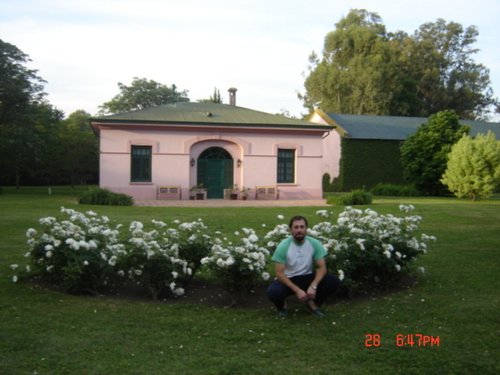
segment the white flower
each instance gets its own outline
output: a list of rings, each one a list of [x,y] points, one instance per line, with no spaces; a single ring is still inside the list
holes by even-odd
[[[421,266],[421,267],[418,268],[419,272],[423,273],[422,274],[426,272],[425,268]]]
[[[343,270],[338,270],[338,277],[341,282],[344,278],[345,277],[344,272]]]
[[[398,264],[396,264],[395,267],[398,272],[401,270],[401,266]]]
[[[108,264],[112,266],[115,266],[117,261],[117,257],[114,255],[108,260]]]
[[[326,210],[318,210],[317,212],[316,210],[316,215],[320,216],[321,217],[328,218],[330,215],[328,211]]]
[[[280,214],[278,214],[277,217],[278,220],[284,220],[284,216]]]
[[[18,264],[11,264],[10,267],[12,270],[16,270],[18,268]]]
[[[46,256],[47,258],[51,258],[53,254],[52,251],[51,252],[50,250],[46,252]]]
[[[89,263],[86,259],[83,263],[84,266],[88,266],[89,264]]]
[[[256,242],[258,241],[258,237],[254,234],[251,234],[248,238],[250,242]]]
[[[31,238],[35,236],[36,236],[37,232],[34,228],[29,228],[26,233],[26,237]]]
[[[18,279],[18,276],[16,275],[15,274],[12,278],[12,282],[15,283],[17,283]]]
[[[180,287],[175,289],[174,288],[173,292],[175,295],[180,296],[184,294],[185,292],[183,288]]]
[[[363,243],[366,240],[364,239],[358,238],[356,241],[356,243],[359,247],[361,250],[365,250],[365,247]]]
[[[265,280],[269,280],[270,276],[271,275],[267,272],[263,272],[262,275],[262,279]]]

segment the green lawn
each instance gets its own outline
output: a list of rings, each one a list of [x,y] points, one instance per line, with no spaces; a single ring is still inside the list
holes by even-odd
[[[133,220],[169,219],[192,220],[201,217],[211,229],[231,233],[245,226],[257,229],[261,233],[277,224],[276,215],[304,214],[311,218],[311,225],[320,220],[314,216],[317,207],[283,208],[200,209],[186,208],[78,206],[71,189],[53,188],[49,196],[47,188],[25,189],[20,192],[5,188],[0,199],[0,374],[365,374],[477,374],[500,374],[500,286],[499,263],[500,225],[500,200],[472,202],[446,198],[376,198],[370,207],[379,212],[399,214],[398,205],[404,203],[416,205],[415,213],[423,216],[422,231],[436,236],[439,240],[431,245],[429,253],[417,262],[428,270],[414,287],[378,297],[340,301],[325,307],[329,318],[321,320],[300,311],[286,320],[276,318],[270,306],[258,309],[226,309],[200,305],[175,304],[103,297],[72,296],[39,288],[26,282],[12,284],[10,263],[25,264],[25,230],[30,227],[38,227],[37,219],[44,216],[57,216],[61,205],[83,211],[90,209],[125,224]],[[396,338],[398,334],[421,334],[434,337],[434,345],[398,347]],[[381,346],[365,347],[367,334],[380,335]]]

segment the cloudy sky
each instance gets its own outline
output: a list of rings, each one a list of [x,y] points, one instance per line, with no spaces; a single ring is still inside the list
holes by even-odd
[[[32,58],[31,65],[47,83],[45,88],[50,103],[68,114],[81,108],[94,115],[100,105],[119,93],[117,83],[131,84],[133,77],[146,78],[187,90],[192,101],[209,97],[215,87],[220,89],[224,102],[228,102],[227,88],[237,87],[237,105],[277,114],[283,109],[298,117],[305,111],[297,97],[297,92],[303,92],[304,74],[311,51],[321,52],[325,35],[335,29],[335,23],[348,14],[350,9],[358,8],[379,13],[388,31],[402,30],[412,34],[421,24],[441,18],[461,23],[464,27],[474,25],[480,30],[476,47],[481,50],[474,59],[490,69],[490,76],[496,97],[500,97],[500,21],[500,0],[304,0],[209,0],[0,0],[0,39],[15,45]]]

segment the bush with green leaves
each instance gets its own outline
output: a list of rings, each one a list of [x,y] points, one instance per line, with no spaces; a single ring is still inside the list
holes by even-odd
[[[128,287],[132,283],[146,290],[155,298],[159,296],[181,296],[193,272],[192,267],[204,267],[232,293],[236,303],[242,292],[250,290],[258,280],[269,280],[268,268],[271,254],[282,240],[290,235],[288,226],[283,222],[260,238],[252,228],[242,228],[242,234],[235,232],[236,240],[232,241],[220,232],[215,232],[215,237],[208,236],[208,229],[201,220],[185,223],[175,220],[171,228],[163,221],[152,220],[152,229],[146,229],[140,221],[132,221],[126,231],[121,224],[112,226],[108,218],[89,211],[84,214],[71,209],[61,208],[62,218],[46,217],[39,220],[44,230],[39,234],[33,227],[27,230],[29,251],[26,255],[31,261],[28,273],[74,293],[86,292],[99,293],[106,291],[106,287]],[[382,215],[370,209],[360,210],[349,206],[333,220],[329,211],[321,210],[316,213],[325,219],[308,230],[308,234],[319,239],[328,251],[327,262],[330,272],[335,272],[349,289],[367,285],[385,286],[398,281],[401,276],[411,271],[414,259],[427,251],[427,243],[436,239],[423,233],[418,239],[416,235],[422,217],[410,214],[414,207],[401,205],[400,208],[407,216]],[[16,271],[19,266],[15,264],[10,267]],[[283,220],[283,216],[278,214],[278,219]],[[19,280],[16,274],[12,281]]]
[[[202,265],[201,260],[208,255],[212,246],[212,239],[208,232],[208,228],[203,222],[201,218],[192,222],[181,222],[177,219],[173,223],[178,227],[169,229],[168,233],[170,240],[176,244],[180,258],[186,261],[192,272],[184,278],[184,283],[189,283],[194,277]]]
[[[344,193],[338,196],[332,196],[327,199],[327,204],[338,204],[347,206],[356,205],[367,205],[372,203],[373,198],[371,193],[366,191],[363,189],[356,189],[348,193]]]
[[[119,243],[119,232],[117,228],[110,227],[109,220],[106,216],[99,217],[96,213],[89,211],[85,214],[62,207],[61,212],[67,219],[59,220],[54,217],[41,218],[39,222],[44,231],[39,235],[35,229],[31,228],[27,230],[29,251],[26,255],[31,261],[32,271],[44,280],[64,288],[69,292],[86,292],[95,293],[109,282],[116,257],[124,251],[124,245]]]
[[[148,290],[153,299],[157,299],[159,295],[167,293],[171,295],[178,296],[183,295],[185,291],[178,279],[181,276],[191,274],[191,270],[188,266],[188,262],[179,257],[179,248],[177,243],[171,240],[169,234],[172,231],[164,231],[166,226],[165,222],[153,220],[154,227],[156,228],[145,232],[143,223],[134,220],[129,227],[129,237],[127,243],[126,249],[117,260],[118,272],[121,276],[127,275],[129,279],[133,281],[138,285]]]
[[[382,215],[371,209],[360,210],[350,207],[346,207],[336,220],[331,218],[331,212],[327,210],[317,210],[317,215],[325,219],[308,230],[308,234],[320,240],[328,251],[327,262],[329,271],[335,273],[343,283],[344,287],[354,290],[360,287],[385,287],[399,280],[402,276],[411,272],[413,262],[418,256],[427,252],[428,242],[436,240],[435,237],[424,234],[417,238],[416,233],[422,218],[417,215],[410,215],[399,217],[390,214]],[[279,242],[287,237],[289,233],[285,225],[281,223],[263,237],[272,252],[278,246]],[[401,210],[409,214],[415,207],[400,205]]]
[[[117,193],[112,192],[106,189],[95,188],[81,194],[79,198],[79,204],[105,205],[129,206],[133,205],[133,198],[125,194]]]
[[[452,148],[448,156],[447,168],[440,181],[447,186],[449,190],[455,194],[458,198],[469,197],[473,200],[490,197],[500,185],[500,142],[496,140],[495,134],[489,130],[486,135],[478,134],[473,140],[469,135],[464,135]]]
[[[421,195],[417,189],[412,185],[402,185],[383,183],[379,183],[371,189],[371,194],[378,196],[417,196]]]
[[[244,234],[235,245],[226,238],[216,238],[208,256],[202,259],[202,264],[207,266],[214,276],[224,284],[225,288],[233,294],[233,303],[236,303],[242,292],[249,291],[253,287],[258,280],[268,280],[270,276],[266,270],[270,253],[266,248],[259,243],[260,241],[254,230],[249,228],[241,228]]]
[[[39,222],[45,228],[40,235],[36,229],[30,228],[27,232],[29,251],[26,255],[31,261],[29,273],[73,293],[89,292],[94,293],[101,292],[108,286],[127,286],[132,281],[149,292],[155,299],[161,292],[177,296],[182,295],[184,291],[178,279],[191,273],[187,261],[179,258],[179,246],[172,234],[174,230],[166,230],[163,222],[152,220],[155,229],[145,231],[142,223],[134,221],[130,224],[128,232],[122,233],[123,225],[110,226],[107,216],[100,217],[92,211],[81,213],[71,209],[62,208],[60,212],[68,218],[58,219],[54,217],[41,218]]]

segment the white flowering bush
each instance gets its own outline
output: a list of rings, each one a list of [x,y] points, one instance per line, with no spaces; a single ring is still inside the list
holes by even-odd
[[[60,212],[67,218],[59,221],[54,217],[40,218],[39,223],[43,228],[41,233],[32,228],[27,230],[29,252],[25,255],[31,258],[32,271],[37,274],[43,279],[57,285],[63,286],[68,292],[80,292],[85,291],[94,293],[108,282],[114,265],[112,261],[124,251],[124,246],[119,243],[119,229],[109,227],[109,219],[105,216],[99,216],[90,210],[84,214],[71,209],[67,209],[63,207]]]
[[[185,283],[189,283],[201,267],[201,260],[208,255],[212,246],[212,239],[208,232],[208,228],[203,222],[201,218],[192,222],[181,222],[175,219],[174,223],[177,227],[168,230],[168,236],[171,242],[176,244],[180,258],[186,261],[191,271],[187,278],[183,278]]]
[[[61,212],[62,218],[44,217],[39,220],[40,229],[29,228],[27,232],[29,251],[25,254],[31,260],[25,271],[16,264],[10,266],[16,274],[11,279],[17,283],[19,273],[33,274],[70,292],[99,292],[109,286],[127,286],[132,283],[148,290],[153,298],[157,298],[160,294],[178,296],[183,295],[190,280],[201,267],[205,267],[237,297],[243,291],[251,289],[258,280],[267,280],[271,277],[267,271],[271,254],[282,240],[289,236],[288,224],[280,223],[260,239],[253,228],[243,228],[234,234],[236,240],[232,242],[218,231],[212,238],[208,228],[201,219],[191,222],[182,222],[175,220],[169,227],[164,221],[152,220],[149,230],[140,221],[132,221],[127,228],[120,224],[112,226],[108,218],[89,211],[82,213],[62,207]],[[400,217],[390,214],[382,215],[370,209],[361,210],[348,207],[334,219],[329,210],[320,210],[315,213],[324,220],[308,229],[308,234],[320,240],[327,250],[327,262],[329,271],[336,274],[346,287],[355,288],[359,285],[387,285],[412,269],[412,262],[421,254],[425,254],[429,241],[434,241],[435,237],[424,234],[417,236],[418,228],[422,218],[412,214],[414,207],[401,205],[400,209],[406,214]],[[284,220],[283,215],[277,215],[278,220]]]
[[[415,209],[410,205],[400,205],[400,210],[406,213],[406,216],[399,217],[391,214],[381,215],[371,209],[360,210],[348,206],[338,217],[336,222],[325,221],[311,227],[310,234],[323,242],[328,252],[327,263],[330,270],[335,270],[340,279],[344,278],[344,284],[353,287],[360,285],[370,285],[374,284],[385,285],[400,279],[401,275],[410,271],[412,263],[418,255],[427,253],[427,244],[431,241],[436,241],[435,237],[422,234],[418,238],[416,233],[423,217],[409,214]]]
[[[415,208],[410,205],[400,205],[400,210],[404,212],[406,216],[398,217],[391,214],[381,215],[371,209],[361,210],[347,207],[341,212],[336,220],[331,218],[331,212],[324,210],[320,210],[315,213],[325,220],[309,228],[308,235],[315,237],[322,242],[328,253],[326,258],[329,271],[337,275],[346,287],[353,288],[362,285],[386,285],[399,279],[401,275],[410,271],[412,262],[421,254],[426,254],[428,243],[437,239],[433,236],[422,234],[418,238],[416,234],[422,217],[410,214]],[[280,224],[264,236],[265,244],[273,252],[280,241],[290,235],[286,224]]]
[[[152,220],[155,229],[146,231],[143,224],[137,220],[130,223],[129,230],[129,234],[127,242],[126,251],[119,256],[116,263],[119,269],[118,274],[123,277],[127,276],[131,280],[142,287],[148,290],[153,298],[156,299],[160,293],[167,293],[179,296],[184,294],[184,289],[179,281],[179,276],[191,274],[191,270],[188,266],[188,261],[179,258],[179,247],[177,243],[170,238],[172,231],[166,228],[166,224],[161,221]]]
[[[225,286],[235,297],[234,303],[241,292],[251,289],[258,280],[267,280],[271,277],[266,270],[270,253],[267,249],[259,244],[259,238],[254,230],[249,228],[243,228],[242,231],[244,235],[238,238],[236,245],[224,238],[216,238],[208,256],[202,259],[202,264],[207,266],[211,271]]]
[[[99,216],[91,211],[84,213],[62,207],[61,212],[64,218],[59,220],[54,217],[41,218],[39,222],[42,227],[41,234],[34,228],[27,229],[29,251],[25,255],[31,259],[31,273],[55,285],[64,287],[68,292],[75,293],[87,292],[96,293],[108,285],[123,286],[131,281],[149,291],[155,299],[159,293],[166,292],[178,296],[185,292],[178,278],[192,274],[187,261],[179,258],[179,245],[176,241],[177,235],[175,229],[166,229],[166,223],[153,220],[154,230],[144,230],[144,225],[136,220],[131,223],[127,232],[123,232],[123,225],[110,226],[110,220],[105,216]],[[17,274],[12,279],[17,282]]]

